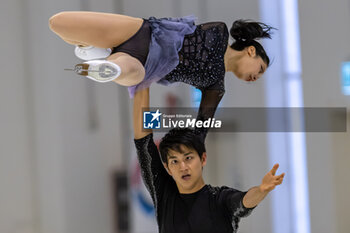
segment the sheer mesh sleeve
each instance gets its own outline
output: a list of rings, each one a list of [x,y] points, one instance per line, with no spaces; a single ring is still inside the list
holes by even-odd
[[[224,81],[223,77],[220,81],[206,89],[202,90],[202,96],[201,101],[198,112],[197,119],[198,120],[204,121],[210,118],[213,118],[215,114],[217,107],[219,104],[225,92],[224,85]],[[209,128],[205,128],[203,127],[201,128],[197,128],[195,129],[196,133],[200,135],[203,141],[205,141],[206,136],[208,132]]]
[[[154,204],[157,209],[159,202],[162,197],[165,188],[164,187],[170,177],[163,166],[160,156],[159,152],[153,140],[153,134],[150,134],[142,138],[134,140],[141,169],[141,174],[144,181],[145,185],[149,192],[152,198]]]
[[[233,218],[238,218],[245,217],[249,216],[254,208],[248,208],[244,207],[243,203],[243,199],[245,195],[248,192],[243,192],[236,190],[235,191],[235,192],[230,193],[230,194],[227,199],[226,203],[228,208],[229,208],[232,213]]]
[[[205,23],[199,25],[201,26],[203,30],[207,30],[215,27],[219,29],[221,33],[224,33],[227,29],[227,27],[225,23],[223,22],[209,22]]]
[[[249,216],[255,207],[253,208],[248,208],[244,207],[243,203],[243,199],[245,195],[247,192],[243,192],[235,189],[223,186],[220,195],[219,199],[221,203],[221,205],[223,205],[227,212],[226,212],[231,220],[233,228],[237,230],[240,220],[240,218]]]

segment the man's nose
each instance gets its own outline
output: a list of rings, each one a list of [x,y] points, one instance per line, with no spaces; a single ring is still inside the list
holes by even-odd
[[[186,170],[187,168],[187,166],[185,162],[183,161],[181,162],[180,163],[180,169],[182,170]]]

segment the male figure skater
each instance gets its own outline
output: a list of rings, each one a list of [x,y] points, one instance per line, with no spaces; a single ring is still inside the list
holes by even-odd
[[[204,143],[204,135],[199,135],[190,129],[173,129],[164,136],[159,146],[159,151],[154,143],[152,130],[144,131],[142,127],[143,108],[149,107],[149,88],[136,92],[134,99],[133,116],[135,142],[142,175],[147,188],[151,195],[156,211],[157,220],[160,233],[233,233],[237,232],[239,219],[248,215],[264,198],[267,194],[283,181],[284,173],[280,175],[275,175],[278,168],[278,163],[263,177],[262,182],[259,186],[253,187],[246,192],[242,192],[225,186],[215,187],[205,184],[202,175],[203,168],[206,164],[206,155]],[[201,131],[205,134],[208,131]]]

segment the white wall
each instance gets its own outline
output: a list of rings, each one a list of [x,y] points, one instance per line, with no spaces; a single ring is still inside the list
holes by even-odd
[[[340,78],[340,64],[344,61],[349,61],[350,57],[350,31],[348,24],[350,21],[350,2],[345,0],[329,1],[320,1],[312,0],[308,1],[299,1],[301,46],[302,50],[303,82],[304,88],[305,106],[340,107],[350,107],[350,96],[345,96],[341,93]],[[350,194],[348,179],[350,176],[350,170],[348,170],[350,149],[349,144],[349,132],[345,133],[311,133],[307,134],[310,194],[311,222],[312,232],[337,232],[342,233],[349,232],[350,224],[348,220],[350,215],[349,209],[350,205],[348,198]],[[349,117],[347,123],[349,125]]]
[[[0,92],[0,105],[1,109],[0,126],[1,131],[0,140],[0,232],[34,232],[35,226],[35,183],[33,179],[33,128],[31,125],[30,108],[31,102],[27,87],[28,83],[26,79],[27,70],[23,69],[26,65],[26,61],[21,52],[26,50],[22,40],[25,36],[23,24],[22,23],[24,19],[21,10],[21,1],[7,1],[1,3],[0,16],[2,36],[1,43],[0,70],[2,70]]]
[[[3,32],[7,31],[2,38],[3,52],[9,56],[1,60],[3,75],[1,106],[4,111],[2,115],[1,154],[1,217],[0,232],[92,232],[113,232],[114,223],[113,219],[112,172],[123,167],[126,163],[128,147],[124,146],[123,139],[129,141],[131,130],[128,118],[129,113],[127,91],[116,85],[97,85],[62,69],[71,67],[79,61],[73,55],[73,46],[68,46],[48,29],[48,18],[61,10],[81,10],[81,1],[10,1],[1,7]],[[95,4],[98,10],[113,11],[113,1],[104,1],[104,4]],[[126,109],[121,109],[117,102],[122,97],[126,102]],[[84,7],[89,6],[85,1]]]

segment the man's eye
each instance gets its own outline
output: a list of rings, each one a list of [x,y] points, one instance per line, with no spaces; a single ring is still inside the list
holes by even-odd
[[[188,160],[191,160],[192,158],[193,157],[189,156],[185,158]]]
[[[178,162],[176,160],[172,160],[171,162],[172,164],[176,164]]]

